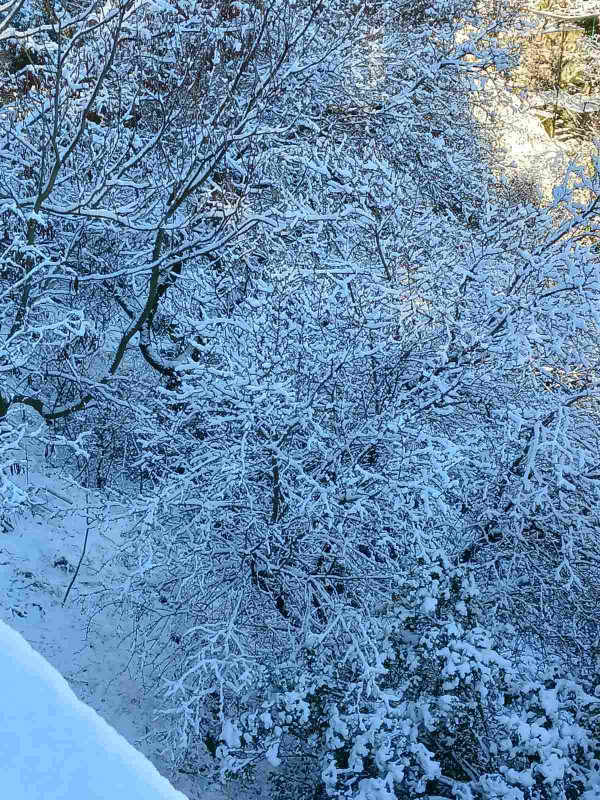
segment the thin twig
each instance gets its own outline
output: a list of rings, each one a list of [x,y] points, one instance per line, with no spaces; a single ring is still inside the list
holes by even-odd
[[[62,494],[55,491],[55,490],[45,487],[44,486],[43,490],[66,503],[73,506],[73,502]]]
[[[70,592],[78,575],[82,562],[86,552],[87,545],[90,528],[89,505],[86,501],[86,530],[83,547],[79,561],[69,585],[67,589],[61,605],[64,607]]]

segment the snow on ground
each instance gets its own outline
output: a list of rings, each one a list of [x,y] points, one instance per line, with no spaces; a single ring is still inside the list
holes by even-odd
[[[10,525],[0,526],[0,618],[17,631],[65,677],[78,698],[88,704],[132,744],[136,745],[172,783],[192,800],[221,800],[229,794],[220,787],[193,786],[187,776],[170,772],[167,761],[160,755],[159,746],[151,737],[161,723],[155,720],[153,698],[144,694],[132,670],[127,646],[125,621],[109,607],[89,619],[82,606],[82,599],[103,597],[102,593],[123,571],[114,558],[118,550],[122,534],[132,523],[122,513],[122,507],[108,505],[99,493],[82,490],[66,477],[44,465],[43,470],[34,468],[44,460],[36,452],[28,454],[29,469],[11,479],[17,485],[38,487],[35,496],[40,505],[31,510],[15,510],[10,517]],[[87,527],[89,531],[86,553],[65,607],[62,602],[79,560]],[[116,797],[110,791],[102,797]],[[10,689],[3,681],[2,691]]]
[[[519,96],[512,91],[506,82],[499,78],[488,83],[473,108],[474,116],[486,125],[491,126],[498,139],[498,145],[506,152],[497,154],[502,162],[501,172],[517,184],[539,190],[544,203],[552,201],[552,188],[563,178],[572,155],[569,150],[569,145],[549,137],[540,121],[531,111],[526,95]]]
[[[501,125],[503,144],[507,151],[508,161],[514,164],[513,169],[528,181],[538,187],[545,201],[550,201],[552,197],[552,189],[565,173],[570,160],[570,154],[567,146],[548,136],[538,118],[530,112],[526,99],[511,95],[512,103],[505,102],[496,111]]]
[[[2,710],[2,723],[0,727],[0,755],[2,790],[4,795],[12,800],[107,800],[185,800],[141,753],[134,748],[94,711],[78,699],[60,674],[14,630],[0,620],[0,706]]]

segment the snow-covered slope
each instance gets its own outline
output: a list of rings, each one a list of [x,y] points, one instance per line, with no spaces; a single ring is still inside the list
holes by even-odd
[[[0,527],[0,618],[17,631],[66,679],[78,698],[96,711],[130,743],[136,747],[191,800],[224,800],[223,789],[196,775],[192,776],[174,771],[155,736],[165,725],[165,721],[155,718],[155,699],[145,692],[130,658],[128,621],[117,612],[104,590],[123,579],[124,572],[117,558],[122,536],[133,524],[120,506],[101,493],[81,489],[65,474],[42,463],[43,457],[32,445],[22,456],[22,472],[10,477],[18,488],[34,487],[35,506],[16,508]],[[85,556],[64,607],[63,600],[82,553],[87,531],[88,535]],[[4,790],[2,767],[0,762],[0,800],[10,796]],[[4,726],[0,704],[0,727]],[[8,689],[4,681],[0,695]]]
[[[62,676],[15,631],[0,620],[0,771],[3,796],[12,800],[155,800],[185,800],[185,796],[174,789],[146,758],[132,746],[88,706],[78,700]]]
[[[132,743],[142,740],[152,722],[152,704],[128,669],[129,655],[127,646],[125,621],[112,612],[112,606],[88,619],[86,596],[104,606],[103,593],[121,573],[114,559],[118,552],[121,531],[127,528],[126,520],[118,520],[118,512],[93,493],[88,493],[76,486],[65,476],[53,475],[49,468],[47,476],[35,469],[36,452],[28,458],[31,469],[12,479],[21,486],[35,487],[35,507],[18,509],[10,518],[10,524],[0,534],[0,617],[16,630],[66,678],[78,697],[97,711]],[[79,572],[64,607],[63,600],[81,555],[87,531],[88,535],[86,550]],[[150,745],[144,755],[155,758]]]

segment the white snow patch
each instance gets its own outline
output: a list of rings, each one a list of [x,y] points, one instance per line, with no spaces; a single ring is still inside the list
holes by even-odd
[[[0,756],[3,795],[14,800],[106,800],[109,796],[113,800],[185,800],[141,753],[136,750],[92,709],[79,701],[62,676],[14,630],[0,620],[0,706],[2,710],[2,723],[0,727]]]

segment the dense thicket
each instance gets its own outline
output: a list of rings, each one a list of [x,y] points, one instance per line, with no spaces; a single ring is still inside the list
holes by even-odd
[[[274,798],[566,798],[600,796],[595,725],[598,536],[598,172],[574,168],[556,189],[550,209],[528,203],[491,174],[492,145],[470,111],[482,82],[511,65],[494,43],[506,17],[451,3],[273,2],[131,3],[38,9],[8,2],[0,37],[7,69],[0,90],[0,211],[4,223],[0,267],[0,395],[2,490],[12,503],[26,502],[9,481],[18,437],[36,435],[54,452],[71,448],[87,482],[120,491],[134,523],[127,553],[132,576],[121,599],[144,680],[164,691],[162,734],[181,768],[228,777],[268,773]]]

